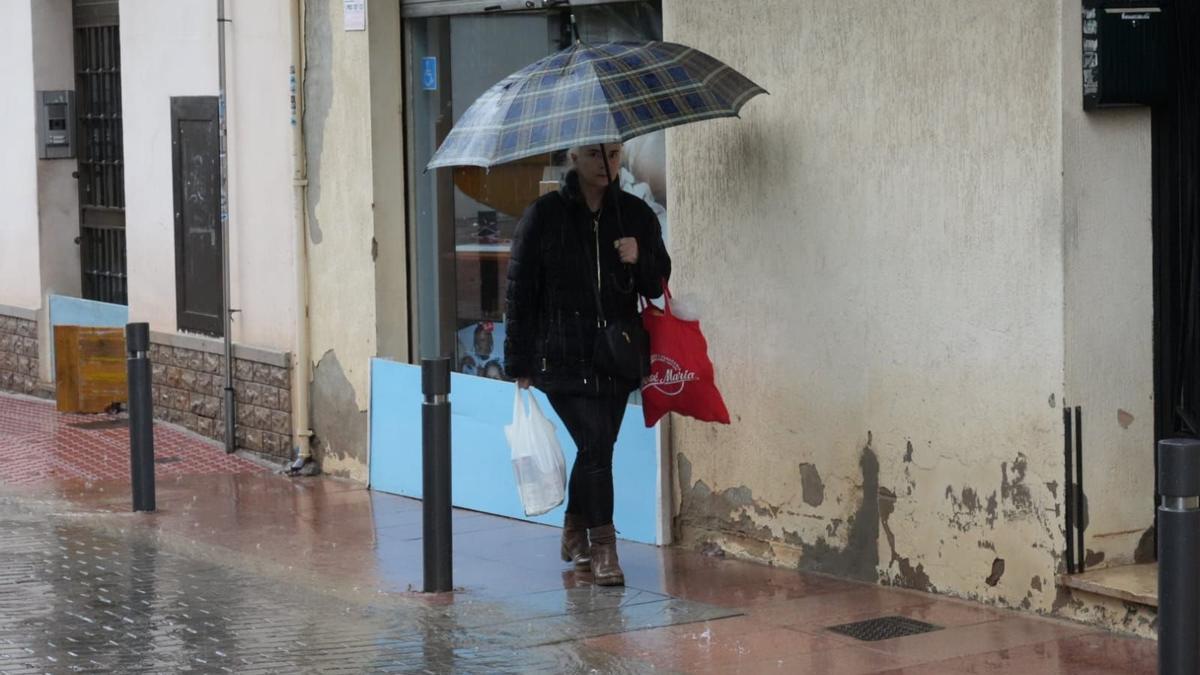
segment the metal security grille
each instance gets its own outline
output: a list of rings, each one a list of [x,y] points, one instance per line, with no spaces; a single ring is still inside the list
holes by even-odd
[[[828,630],[863,641],[877,641],[941,630],[941,627],[905,617],[899,616],[889,616],[876,618],[858,622],[829,627]]]
[[[105,23],[106,16],[89,14],[89,25],[76,25],[75,32],[76,79],[78,121],[78,171],[81,235],[82,292],[85,298],[127,305],[124,181],[119,29],[113,17],[107,19],[108,25],[93,25],[97,21]]]

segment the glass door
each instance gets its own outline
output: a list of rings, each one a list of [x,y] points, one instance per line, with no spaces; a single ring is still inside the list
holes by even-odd
[[[450,355],[455,372],[503,380],[504,300],[509,253],[517,222],[529,204],[537,198],[542,181],[558,181],[565,171],[565,150],[486,169],[459,167],[423,172],[423,168],[455,122],[484,91],[510,74],[572,43],[568,12],[558,10],[460,15],[406,19],[406,52],[408,68],[411,221],[415,235],[415,286],[420,352],[423,357]],[[584,42],[661,39],[661,12],[657,2],[629,2],[573,8]],[[627,143],[624,182],[626,189],[648,200],[666,227],[665,152],[662,133]]]

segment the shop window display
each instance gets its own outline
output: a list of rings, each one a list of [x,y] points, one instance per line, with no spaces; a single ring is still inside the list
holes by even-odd
[[[530,202],[567,171],[565,150],[487,169],[463,166],[411,176],[416,218],[436,219],[440,228],[453,228],[455,305],[453,324],[442,327],[455,333],[454,367],[457,372],[503,380],[504,302],[509,253],[517,222]],[[440,56],[449,75],[435,91],[416,87],[410,122],[414,130],[413,165],[423,166],[459,116],[491,85],[535,60],[571,44],[567,14],[532,12],[497,15],[470,15],[408,21],[410,63],[421,64],[424,56]],[[575,8],[583,40],[590,42],[661,39],[661,11],[658,2],[633,2]],[[623,189],[645,200],[659,217],[665,233],[667,229],[664,133],[658,132],[626,143],[621,178]],[[420,64],[409,75],[421,83]],[[418,251],[419,256],[441,252]]]

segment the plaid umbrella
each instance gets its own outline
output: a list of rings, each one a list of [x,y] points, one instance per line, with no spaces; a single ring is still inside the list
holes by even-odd
[[[749,99],[766,91],[727,65],[698,50],[670,42],[616,42],[593,45],[578,42],[571,47],[533,63],[488,89],[462,116],[429,163],[426,169],[462,165],[488,167],[535,155],[577,146],[621,142],[656,130],[713,118],[735,116]]]

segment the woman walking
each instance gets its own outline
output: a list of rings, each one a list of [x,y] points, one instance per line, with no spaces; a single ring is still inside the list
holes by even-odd
[[[642,200],[623,192],[611,177],[619,176],[621,144],[575,148],[567,153],[572,166],[560,191],[542,196],[529,207],[517,228],[508,270],[505,358],[505,370],[523,389],[533,385],[544,392],[578,448],[570,478],[561,548],[564,561],[572,562],[577,570],[591,570],[597,585],[624,585],[624,578],[617,556],[613,512],[612,454],[629,396],[641,383],[599,372],[593,365],[593,347],[601,320],[637,319],[638,296],[659,297],[672,268],[656,216]]]

